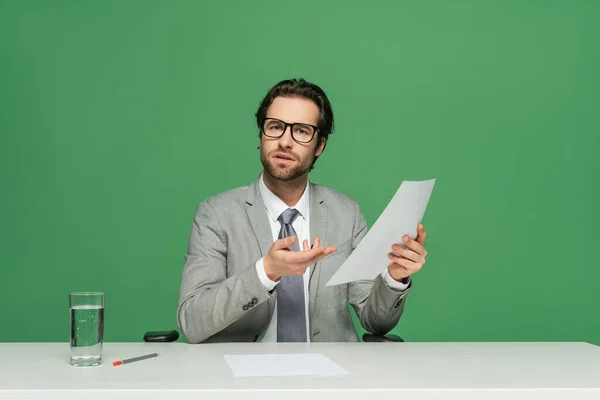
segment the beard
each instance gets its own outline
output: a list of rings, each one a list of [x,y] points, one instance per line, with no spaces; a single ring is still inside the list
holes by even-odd
[[[281,148],[274,150],[267,154],[266,154],[261,145],[260,152],[262,165],[267,173],[275,179],[286,182],[295,180],[303,175],[310,170],[314,159],[314,155],[303,158],[297,153],[286,151]],[[286,165],[280,164],[273,160],[272,155],[278,152],[289,154],[295,159],[295,165]]]

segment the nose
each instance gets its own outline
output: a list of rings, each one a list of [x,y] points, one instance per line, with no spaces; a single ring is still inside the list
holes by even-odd
[[[292,137],[291,127],[287,125],[286,129],[281,137],[280,136],[279,142],[282,148],[292,148],[294,144],[294,141]]]

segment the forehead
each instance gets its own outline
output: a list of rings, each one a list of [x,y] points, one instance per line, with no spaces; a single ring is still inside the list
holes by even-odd
[[[295,97],[276,97],[273,101],[269,108],[267,110],[266,117],[279,119],[289,123],[302,122],[314,125],[318,125],[319,110],[318,106],[312,101],[307,99]]]

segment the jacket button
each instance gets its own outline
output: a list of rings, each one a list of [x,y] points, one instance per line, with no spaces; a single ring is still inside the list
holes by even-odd
[[[252,303],[256,305],[257,303],[258,305],[258,299],[257,298],[253,298],[252,301]]]
[[[255,305],[251,302],[249,303],[248,304],[249,307],[253,307]]]
[[[243,305],[242,309],[245,311],[247,311],[249,309],[248,305]]]

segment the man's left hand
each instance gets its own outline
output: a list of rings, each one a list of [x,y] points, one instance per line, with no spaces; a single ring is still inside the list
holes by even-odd
[[[405,249],[395,243],[392,247],[392,252],[388,253],[388,258],[393,262],[388,265],[388,270],[392,278],[397,281],[404,279],[419,271],[426,262],[427,251],[425,249],[426,232],[420,223],[417,228],[417,235],[416,239],[412,239],[408,236],[403,236],[403,241],[406,247]]]

